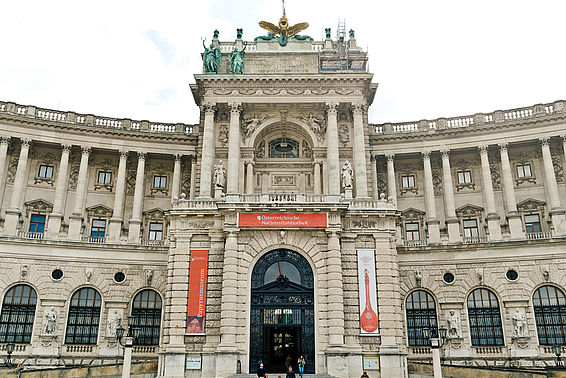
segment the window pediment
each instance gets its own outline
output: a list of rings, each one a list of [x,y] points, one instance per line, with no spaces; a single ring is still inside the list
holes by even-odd
[[[475,205],[469,204],[465,204],[467,205],[462,206],[455,210],[458,217],[480,217],[482,214],[484,210],[483,208]]]
[[[45,200],[41,199],[35,199],[37,200],[32,200],[24,203],[25,208],[28,213],[30,212],[49,213],[51,212],[53,208],[53,204]]]
[[[111,217],[114,210],[102,204],[98,204],[87,208],[86,209],[87,214],[91,217]]]
[[[530,198],[529,198],[525,200],[524,200],[517,204],[517,209],[522,212],[539,211],[543,210],[546,204],[545,202],[538,200]]]

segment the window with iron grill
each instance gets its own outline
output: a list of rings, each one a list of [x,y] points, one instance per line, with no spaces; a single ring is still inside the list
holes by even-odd
[[[141,328],[140,336],[135,340],[135,345],[159,345],[162,301],[160,295],[154,290],[147,289],[140,292],[134,297],[131,315],[134,316],[133,322],[133,326]]]
[[[31,342],[37,299],[36,291],[28,285],[16,285],[8,290],[5,295],[2,306],[2,310],[0,316],[0,343],[28,344]]]
[[[80,289],[73,294],[70,304],[65,341],[66,344],[97,344],[101,304],[101,295],[93,288],[86,287]]]
[[[564,293],[559,289],[553,286],[547,285],[541,287],[536,290],[533,296],[533,303],[538,336],[540,345],[553,345],[557,344],[566,345],[566,299]]]
[[[494,293],[488,289],[478,288],[469,294],[467,304],[471,338],[473,346],[497,346],[504,345],[503,331],[502,328],[500,310],[498,300]]]
[[[434,299],[428,292],[421,290],[416,290],[409,294],[406,301],[407,333],[409,346],[430,346],[430,342],[428,339],[424,338],[422,330],[425,328],[437,327],[437,320],[436,307]]]

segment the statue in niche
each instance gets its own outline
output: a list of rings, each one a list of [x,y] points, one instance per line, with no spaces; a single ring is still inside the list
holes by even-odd
[[[461,338],[461,323],[459,314],[454,310],[450,310],[449,313],[446,318],[447,326],[448,330],[447,333],[448,333],[447,337],[450,339]]]
[[[320,119],[316,117],[311,113],[309,115],[305,114],[302,115],[304,122],[308,124],[310,128],[321,142],[324,138],[324,135],[326,131],[324,125],[324,120]]]
[[[121,323],[121,316],[118,312],[118,311],[115,310],[110,313],[108,317],[107,328],[107,336],[110,337],[116,337],[116,329]]]
[[[215,47],[213,43],[211,43],[209,48],[206,47],[204,39],[203,41],[203,46],[205,50],[203,56],[203,61],[205,68],[205,73],[218,73],[218,69],[221,63],[221,53],[219,49]]]
[[[230,57],[231,68],[231,72],[234,74],[242,74],[244,69],[244,52],[247,46],[247,42],[244,42],[244,47],[240,52],[236,46]]]
[[[51,308],[46,310],[44,314],[44,318],[43,335],[54,335],[56,328],[56,323],[58,315],[53,306]]]
[[[265,116],[261,117],[257,115],[254,115],[248,118],[244,118],[243,123],[243,136],[244,140],[248,139],[253,133],[264,119],[266,118]]]
[[[415,271],[416,286],[420,287],[422,282],[422,272],[420,271]],[[382,199],[385,199],[385,195],[384,194]],[[381,200],[381,195],[380,198]]]
[[[352,188],[352,186],[353,170],[349,161],[346,161],[343,166],[341,174],[342,176],[342,185],[344,189],[351,188]]]
[[[220,160],[218,165],[215,166],[214,182],[216,188],[224,188],[225,184],[226,177],[226,173],[222,160]]]
[[[526,337],[526,318],[524,313],[520,309],[516,309],[514,314],[512,315],[512,319],[514,327],[514,331],[513,333],[514,337]]]

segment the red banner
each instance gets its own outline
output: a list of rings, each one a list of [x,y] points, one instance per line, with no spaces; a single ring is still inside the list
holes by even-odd
[[[206,294],[207,272],[208,250],[191,250],[190,262],[188,307],[186,333],[204,333],[204,325],[206,306]]]
[[[279,228],[296,227],[328,227],[327,213],[288,214],[276,214],[254,213],[238,213],[238,227],[275,227]]]

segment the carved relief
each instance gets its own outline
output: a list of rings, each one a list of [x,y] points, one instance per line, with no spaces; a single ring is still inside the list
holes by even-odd
[[[151,286],[153,280],[154,272],[153,270],[146,270],[145,272],[146,284],[147,286]]]
[[[513,324],[514,329],[513,330],[513,338],[523,338],[528,336],[526,318],[524,311],[519,309],[515,309],[515,311],[511,317]]]
[[[113,210],[110,208],[104,205],[98,204],[100,205],[96,205],[86,208],[87,213],[90,218],[95,217],[99,218],[98,217],[102,218],[107,217],[109,218],[112,214]]]
[[[137,171],[133,170],[127,173],[126,186],[126,195],[134,195],[135,190],[136,172]]]
[[[323,142],[325,137],[326,131],[326,126],[325,122],[324,117],[317,117],[311,113],[309,114],[303,114],[302,117],[305,123],[307,123],[312,131],[316,136],[319,142]]]
[[[494,190],[500,190],[502,189],[501,184],[500,174],[499,172],[496,164],[490,164],[490,171],[492,183],[492,186]]]
[[[264,158],[265,156],[265,141],[263,140],[259,142],[255,150],[255,154],[256,158]]]
[[[54,307],[45,310],[45,311],[43,319],[42,335],[47,336],[53,336],[55,333],[57,324],[58,314]]]
[[[243,142],[245,142],[255,131],[267,116],[251,115],[253,116],[243,118],[243,122],[241,124],[241,130]]]
[[[443,195],[442,194],[442,176],[440,172],[441,171],[433,170],[432,172],[433,184],[434,192],[435,196]]]
[[[281,186],[290,186],[295,185],[296,180],[296,176],[292,175],[273,175],[272,178],[272,185]]]
[[[222,124],[219,126],[218,133],[218,140],[222,146],[225,146],[227,144],[228,140],[228,125],[224,124]]]
[[[349,128],[347,124],[341,124],[338,129],[338,132],[339,142],[342,147],[347,147],[350,143],[350,135]]]
[[[17,169],[18,162],[18,158],[14,157],[13,156],[10,160],[9,167],[8,165],[7,180],[8,182],[13,183],[14,181]]]
[[[111,310],[108,315],[107,326],[106,336],[109,337],[116,337],[116,329],[121,325],[122,317],[121,313],[117,310]]]
[[[25,208],[27,214],[34,213],[39,213],[46,214],[52,212],[53,206],[53,204],[49,202],[42,199],[35,199],[37,200],[28,201],[24,203]]]
[[[302,145],[303,147],[302,154],[304,158],[312,158],[312,150],[308,142],[309,141],[303,140]]]
[[[214,221],[182,221],[180,225],[181,228],[190,229],[208,229],[214,227]]]
[[[560,157],[554,156],[556,157],[552,157],[552,159],[554,170],[556,181],[557,182],[563,182],[564,180],[563,168],[562,164],[562,160]]]
[[[68,189],[71,190],[76,190],[78,179],[80,167],[78,164],[73,164],[70,169],[69,178]]]
[[[450,310],[446,317],[447,331],[447,339],[458,339],[462,338],[461,324],[460,313],[455,310]]]
[[[350,224],[350,228],[355,229],[365,229],[376,228],[377,224],[377,222],[370,220],[366,220],[360,219],[362,220],[352,220]]]

